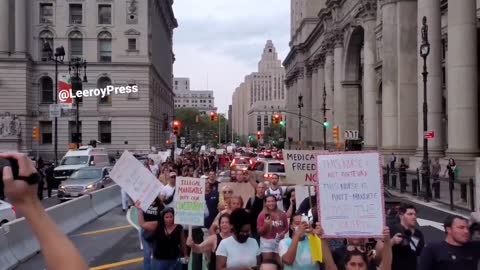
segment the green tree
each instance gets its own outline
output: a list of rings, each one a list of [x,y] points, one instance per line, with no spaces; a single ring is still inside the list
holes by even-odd
[[[286,130],[282,125],[278,124],[273,124],[273,123],[265,129],[265,134],[264,132],[263,137],[265,144],[270,144],[277,147],[282,148],[284,144],[283,140],[281,142],[280,139],[284,139],[285,139],[286,135]]]
[[[186,137],[187,143],[198,144],[210,144],[214,146],[218,145],[219,127],[219,120],[220,122],[220,134],[222,142],[226,142],[225,126],[224,126],[227,122],[224,116],[221,114],[218,115],[217,121],[214,122],[210,120],[210,115],[202,114],[199,110],[192,108],[179,108],[175,110],[175,118],[180,121],[182,125],[180,132],[180,137]]]

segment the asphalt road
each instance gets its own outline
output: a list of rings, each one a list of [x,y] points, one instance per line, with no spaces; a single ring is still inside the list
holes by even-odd
[[[132,228],[125,228],[128,224],[120,207],[117,207],[105,215],[76,231],[69,236],[88,262],[90,267],[94,267],[136,259],[142,257],[142,251],[140,250],[138,232]],[[421,205],[413,203],[418,208],[418,218],[431,225],[419,226],[424,234],[427,244],[436,241],[442,241],[445,235],[441,229],[441,224],[448,214],[444,212]],[[45,269],[44,261],[39,253],[16,269],[22,270],[37,269]],[[115,268],[121,270],[130,270],[141,269],[141,262],[137,262],[129,265]],[[87,232],[92,232],[85,235],[81,235]],[[105,231],[98,230],[112,229]]]
[[[55,205],[59,204],[60,202],[56,195],[56,191],[53,191],[52,193],[52,197],[50,198],[48,198],[46,189],[44,192],[44,197],[41,203],[45,209],[46,209]],[[16,214],[17,218],[19,218],[23,217],[23,213],[22,213],[19,211],[17,211]]]

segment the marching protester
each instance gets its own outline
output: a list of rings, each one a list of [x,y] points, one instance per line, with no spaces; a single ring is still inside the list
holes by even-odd
[[[260,248],[262,256],[262,260],[270,259],[274,259],[280,262],[280,258],[278,254],[278,244],[285,236],[288,231],[288,221],[285,212],[279,209],[274,195],[270,194],[265,197],[265,206],[263,211],[259,215],[257,219],[257,229],[260,236]]]
[[[286,212],[287,218],[292,218],[296,211],[295,189],[291,189],[287,197],[289,197],[288,206],[286,207],[287,211]]]
[[[153,243],[155,239],[155,231],[146,230],[142,228],[141,232],[141,236],[143,251],[143,270],[150,270],[152,266],[151,259],[153,252]],[[138,215],[142,215],[145,222],[151,222],[158,225],[159,216],[164,207],[163,203],[160,198],[156,198],[154,202],[149,207],[146,211],[139,211]]]
[[[220,196],[220,200],[218,206],[218,211],[222,211],[228,208],[229,204],[230,204],[230,200],[233,196],[234,192],[231,186],[229,185],[225,185],[222,189],[222,195]],[[216,190],[209,182],[210,189],[214,191],[218,190],[218,187]]]
[[[47,269],[54,270],[62,270],[66,269],[73,270],[87,270],[88,266],[78,250],[52,219],[46,212],[37,197],[37,184],[29,185],[26,181],[15,179],[11,168],[7,166],[3,168],[3,179],[0,179],[4,189],[4,194],[9,201],[25,216],[25,220],[31,228],[32,231],[40,246],[41,252],[44,258]],[[14,159],[18,162],[19,170],[19,176],[23,178],[39,178],[38,173],[33,163],[26,155],[18,153],[0,153],[0,158],[10,158]]]
[[[174,208],[174,198],[176,182],[177,173],[175,172],[170,172],[168,180],[168,184],[164,186],[163,187],[160,193],[160,197],[165,205],[165,206]]]
[[[192,248],[192,251],[196,253],[208,253],[210,259],[208,263],[208,270],[216,270],[216,257],[215,253],[221,241],[231,236],[232,234],[232,226],[230,222],[230,214],[222,214],[219,219],[219,224],[220,232],[210,236],[204,241],[200,244],[195,244],[190,236],[187,239],[187,245]]]
[[[423,233],[417,229],[417,210],[413,205],[407,204],[402,204],[399,208],[399,213],[400,223],[395,225],[390,228],[390,232],[392,237],[392,246],[393,257],[392,270],[400,270],[409,269],[413,270],[417,269],[417,257],[419,257],[425,244]]]
[[[143,213],[139,211],[138,218],[139,224],[142,229],[152,232],[154,232],[153,241],[153,254],[152,269],[159,270],[176,270],[180,265],[182,257],[184,262],[188,263],[189,257],[186,245],[186,239],[181,225],[175,224],[174,219],[174,209],[169,207],[161,211],[157,221],[145,221]],[[139,201],[135,202],[135,206],[140,210],[141,206]]]
[[[221,215],[226,214],[231,214],[234,210],[239,209],[243,207],[243,200],[241,196],[231,196],[233,197],[229,200],[229,204],[227,208],[219,213],[212,224],[209,230],[210,233],[213,234],[217,233],[218,227],[218,221]]]
[[[312,259],[309,239],[307,237],[307,233],[312,231],[306,218],[306,217],[298,213],[294,213],[291,219],[289,237],[280,241],[278,251],[279,249],[279,255],[284,265],[284,270],[312,270],[319,269],[319,263],[312,261]]]
[[[209,213],[207,217],[205,218],[204,225],[205,228],[210,228],[215,218],[218,214],[219,194],[217,190],[212,190],[207,181],[205,184],[205,201],[206,209],[207,207]],[[205,176],[201,176],[202,179],[206,179],[209,177],[204,175]]]
[[[233,228],[233,235],[221,241],[216,252],[216,270],[237,269],[252,269],[260,264],[260,250],[256,241],[256,240],[250,237],[251,229],[249,213],[244,209],[240,208],[235,210],[231,213],[230,218]]]
[[[208,174],[208,182],[211,187],[212,190],[218,190],[218,187],[219,183],[220,182],[216,181],[216,174],[214,170],[210,170]]]
[[[419,270],[477,270],[480,257],[480,241],[471,241],[468,224],[468,220],[462,217],[453,215],[449,215],[444,222],[444,226],[446,237],[444,241],[427,245],[423,251],[420,258]]]
[[[250,214],[251,218],[251,223],[252,237],[256,239],[258,243],[260,240],[260,235],[258,234],[257,227],[257,219],[258,215],[262,212],[264,207],[265,189],[265,184],[263,183],[258,183],[256,187],[256,191],[255,196],[251,197],[248,201],[246,205],[246,210],[248,210]]]

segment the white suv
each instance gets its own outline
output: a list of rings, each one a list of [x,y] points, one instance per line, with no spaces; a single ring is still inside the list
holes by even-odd
[[[6,223],[16,219],[15,207],[10,204],[7,202],[0,200],[0,226],[1,226]]]

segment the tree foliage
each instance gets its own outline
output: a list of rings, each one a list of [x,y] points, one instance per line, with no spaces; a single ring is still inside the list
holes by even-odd
[[[227,121],[223,114],[218,114],[217,121],[214,122],[210,120],[210,116],[205,114],[201,114],[199,110],[192,108],[177,108],[175,111],[175,118],[181,122],[182,124],[180,132],[180,137],[185,137],[187,142],[187,143],[198,144],[210,144],[215,145],[218,143],[219,129],[219,121],[220,123],[220,130],[221,142],[224,143],[228,142],[228,138],[226,138],[225,126]]]

